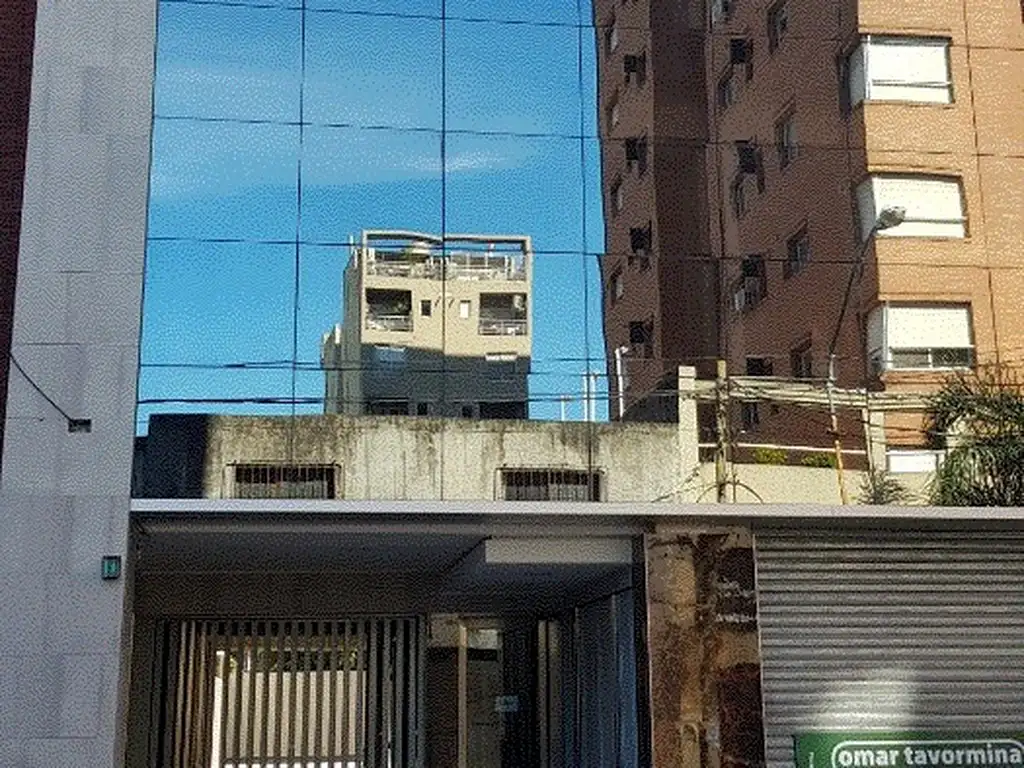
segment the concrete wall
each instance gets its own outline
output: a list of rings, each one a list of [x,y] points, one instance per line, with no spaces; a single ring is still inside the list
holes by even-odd
[[[129,502],[146,214],[155,24],[155,0],[62,0],[38,4],[12,345],[13,354],[42,391],[72,417],[91,419],[91,432],[69,434],[67,421],[19,373],[12,371],[7,401],[0,510],[4,525],[0,571],[0,765],[10,768],[119,765],[123,746],[121,718],[129,576],[113,582],[99,579],[102,555],[128,555]]]
[[[228,494],[229,465],[256,462],[338,464],[342,469],[345,499],[433,499],[494,500],[500,467],[584,469],[591,465],[604,473],[605,501],[649,501],[672,498],[678,487],[680,456],[676,426],[645,424],[602,424],[451,420],[399,417],[367,417],[317,416],[296,418],[158,415],[151,418],[144,459],[144,495],[174,497],[218,497]]]
[[[137,495],[158,498],[232,497],[231,465],[249,463],[337,464],[340,468],[340,498],[388,500],[419,499],[492,500],[500,495],[500,468],[596,469],[602,473],[603,501],[716,503],[714,465],[697,463],[695,440],[680,447],[677,426],[632,422],[612,424],[451,420],[399,417],[248,417],[201,415],[155,415],[139,459]],[[726,499],[741,502],[840,504],[836,473],[834,469],[737,463]],[[897,479],[922,498],[927,475],[900,475]],[[846,471],[845,480],[850,497],[856,503],[865,474]]]
[[[840,504],[837,471],[832,468],[825,468],[760,464],[736,464],[735,501],[739,503],[795,503]],[[913,496],[915,503],[925,503],[927,485],[931,478],[929,474],[914,473],[893,475]],[[715,502],[714,479],[714,464],[701,464],[700,486],[704,495],[699,501],[703,503]],[[851,503],[857,503],[866,473],[847,470],[843,475]],[[728,500],[733,501],[733,485],[730,480]],[[696,500],[692,495],[688,495],[687,500]]]

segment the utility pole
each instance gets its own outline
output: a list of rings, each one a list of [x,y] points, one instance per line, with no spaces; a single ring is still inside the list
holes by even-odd
[[[726,503],[727,479],[727,469],[729,448],[728,435],[728,383],[727,362],[723,359],[718,359],[716,369],[716,444],[715,465],[716,497],[718,503]]]
[[[841,440],[838,424],[837,410],[834,398],[834,391],[836,384],[836,375],[835,364],[836,356],[834,352],[830,352],[828,362],[828,377],[826,387],[830,420],[830,432],[833,438],[834,454],[841,504],[849,505],[849,497],[846,485]]]

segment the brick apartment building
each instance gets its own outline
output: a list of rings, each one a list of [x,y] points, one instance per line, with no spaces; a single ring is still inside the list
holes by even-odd
[[[787,0],[711,0],[708,6],[653,0],[634,2],[598,1],[595,7],[601,65],[600,94],[608,255],[604,259],[606,340],[610,351],[622,346],[643,307],[660,307],[658,322],[626,350],[626,402],[642,402],[651,379],[633,374],[634,358],[700,354],[715,336],[732,373],[825,380],[833,339],[838,385],[899,390],[930,389],[952,371],[990,363],[1017,363],[1024,355],[1024,330],[1019,309],[1024,290],[1022,215],[1024,197],[1024,90],[1013,84],[1024,70],[1024,19],[1017,0],[903,2]],[[752,439],[822,440],[826,416],[747,406],[736,416]],[[709,247],[720,267],[718,286],[710,291],[672,263],[676,254],[699,254]],[[647,175],[623,173],[620,136],[644,135],[654,158]],[[682,178],[657,161],[698,136],[704,130],[706,150]],[[921,443],[920,418],[889,419],[890,442]],[[903,224],[882,229],[878,216],[892,207],[904,208]],[[629,72],[637,55],[647,58],[646,83],[635,87]],[[650,222],[650,235],[630,243],[630,232]],[[645,245],[650,251],[650,274],[636,264]],[[666,173],[679,187],[658,196]],[[613,359],[609,372],[615,398],[618,381]],[[843,323],[839,324],[848,282],[851,288]],[[863,272],[850,273],[863,257]],[[668,57],[677,67],[658,67]]]
[[[595,5],[599,48],[598,71],[606,245],[602,268],[605,291],[604,329],[609,365],[612,416],[648,420],[675,420],[674,373],[679,364],[695,365],[700,375],[712,373],[717,346],[718,310],[715,286],[720,280],[715,261],[705,258],[709,253],[712,210],[706,197],[708,120],[704,95],[704,16],[699,3],[680,2],[596,0]]]

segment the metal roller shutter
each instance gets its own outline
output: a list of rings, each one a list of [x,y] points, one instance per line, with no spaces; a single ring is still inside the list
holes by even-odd
[[[1019,725],[1024,705],[1024,532],[849,531],[845,532],[760,530],[755,537],[767,761],[769,768],[792,767],[794,733],[818,730],[926,730],[1003,729]]]

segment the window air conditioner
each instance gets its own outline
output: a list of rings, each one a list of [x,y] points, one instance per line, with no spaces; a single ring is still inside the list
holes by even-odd
[[[747,295],[745,289],[741,288],[734,293],[733,298],[733,309],[737,312],[743,312],[747,307]]]

